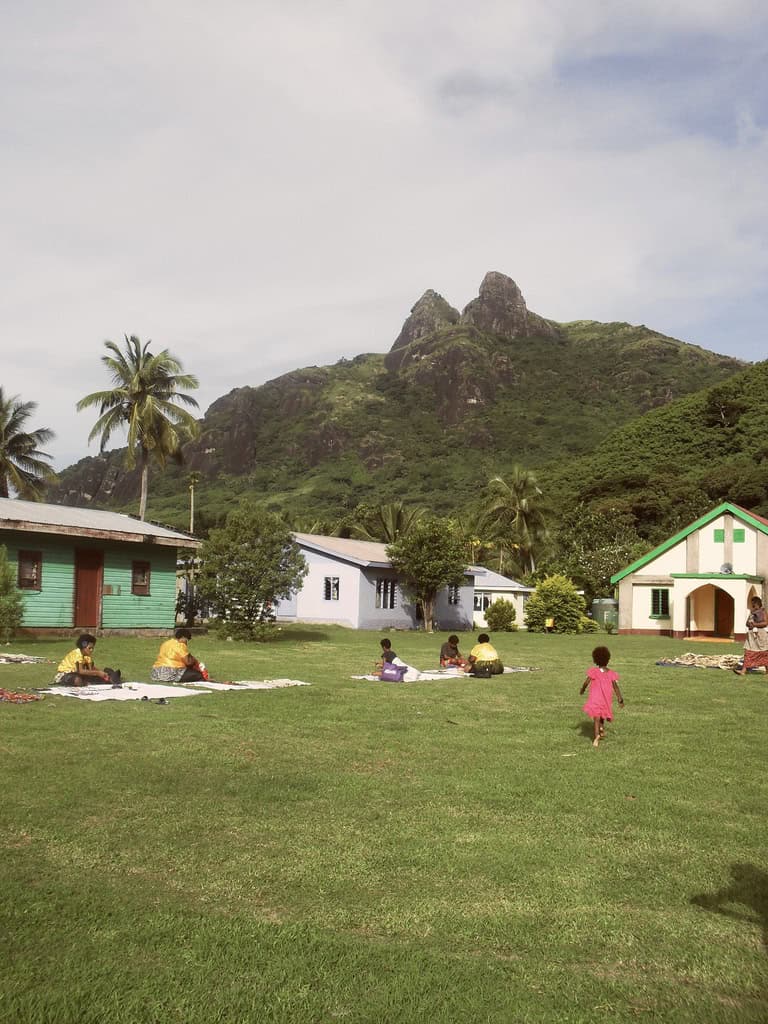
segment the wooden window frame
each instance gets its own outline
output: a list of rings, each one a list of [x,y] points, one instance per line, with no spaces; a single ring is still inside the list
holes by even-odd
[[[131,594],[137,596],[151,596],[151,562],[144,560],[137,560],[132,562],[131,577]],[[145,582],[141,583],[137,583],[137,575],[145,575]]]
[[[42,551],[21,550],[18,552],[17,571],[17,585],[19,589],[34,591],[38,592],[42,590]],[[34,574],[32,578],[22,574],[22,563],[34,563]]]

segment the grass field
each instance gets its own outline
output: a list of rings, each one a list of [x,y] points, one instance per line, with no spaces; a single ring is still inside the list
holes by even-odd
[[[96,704],[56,696],[25,706],[1,704],[0,1021],[20,1024],[237,1024],[241,1022],[429,1024],[592,1021],[765,1022],[768,1018],[767,680],[714,671],[656,668],[655,659],[692,648],[692,643],[631,637],[497,636],[505,663],[540,667],[536,673],[406,684],[359,683],[349,676],[367,671],[378,651],[378,634],[296,626],[271,645],[238,645],[201,637],[192,645],[218,678],[298,677],[312,687],[174,699],[166,706],[136,702]],[[627,704],[596,751],[578,693],[595,642],[608,642]],[[147,678],[157,641],[102,638],[96,648],[96,663],[120,666],[126,678]],[[397,653],[420,668],[433,667],[442,636],[393,633]],[[16,690],[46,684],[56,665],[0,666],[0,686]],[[59,659],[69,644],[23,641],[8,649]],[[706,644],[702,653],[733,652],[734,646]]]

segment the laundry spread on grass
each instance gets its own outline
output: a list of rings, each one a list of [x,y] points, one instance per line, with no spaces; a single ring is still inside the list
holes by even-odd
[[[661,667],[718,669],[731,671],[741,664],[742,658],[740,654],[707,655],[691,653],[686,653],[674,658],[664,658],[657,660],[655,664]]]
[[[199,695],[205,695],[208,691],[168,685],[137,682],[123,682],[122,686],[114,687],[109,684],[97,684],[82,686],[52,686],[44,692],[60,696],[73,697],[81,700],[104,701],[156,700]]]
[[[0,652],[0,664],[11,664],[15,665],[22,664],[54,663],[51,659],[23,654],[15,654]]]
[[[73,697],[81,700],[102,701],[116,700],[121,701],[141,700],[165,702],[169,699],[189,696],[204,695],[220,690],[237,691],[247,691],[266,690],[292,686],[306,686],[311,684],[296,680],[282,679],[259,681],[239,681],[223,683],[211,682],[196,683],[190,686],[158,684],[135,681],[125,681],[118,687],[107,684],[96,684],[84,686],[53,686],[43,691],[50,694]]]
[[[470,679],[475,678],[458,668],[450,668],[427,671],[421,671],[409,666],[401,682],[415,682],[445,680],[453,678]],[[504,674],[531,672],[538,670],[533,666],[504,666]],[[389,680],[381,680],[378,675],[370,674],[351,676],[351,679],[381,682],[389,682]]]
[[[4,702],[18,704],[24,704],[37,701],[42,699],[40,695],[23,692],[18,692],[10,691],[0,687],[0,702]]]
[[[308,682],[285,678],[263,680],[264,681],[241,680],[226,682],[207,681],[191,684],[212,690],[261,690],[297,686],[310,686]]]

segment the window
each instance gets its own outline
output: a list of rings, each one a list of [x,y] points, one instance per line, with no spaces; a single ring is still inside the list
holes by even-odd
[[[150,596],[150,563],[143,561],[134,561],[132,564],[131,593],[135,595],[146,596]]]
[[[41,591],[42,587],[42,553],[38,551],[18,551],[18,571],[17,584],[20,589]]]
[[[339,601],[339,577],[325,577],[324,582],[324,599],[328,601]]]
[[[491,594],[487,592],[476,591],[474,595],[474,610],[477,612],[485,612],[492,602]]]
[[[733,533],[733,543],[745,543],[745,529],[734,528]]]
[[[396,580],[387,578],[377,578],[376,583],[376,608],[394,609],[396,600]]]
[[[448,587],[448,605],[458,605],[460,602],[460,588],[456,585],[452,585]]]
[[[658,618],[669,618],[669,589],[659,589],[653,588],[651,591],[651,617]]]
[[[714,529],[714,543],[725,543],[725,529]]]

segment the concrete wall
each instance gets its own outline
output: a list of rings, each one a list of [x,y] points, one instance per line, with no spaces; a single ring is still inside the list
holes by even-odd
[[[417,627],[415,609],[400,586],[396,582],[395,608],[376,608],[377,579],[397,581],[397,575],[393,570],[383,569],[365,569],[360,571],[358,620],[359,628],[385,631],[389,629],[412,629]]]
[[[306,622],[322,622],[359,628],[360,583],[361,573],[358,566],[345,563],[325,555],[302,548],[309,570],[296,597],[295,606],[295,619]],[[325,577],[339,577],[339,600],[325,600]],[[281,603],[276,611],[278,619],[285,618]]]

